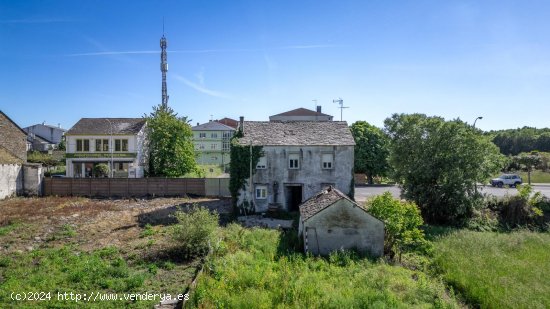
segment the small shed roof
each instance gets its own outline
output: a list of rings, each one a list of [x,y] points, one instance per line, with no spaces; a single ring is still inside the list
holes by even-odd
[[[357,206],[370,216],[372,215],[368,213],[365,209],[359,206],[356,202],[352,200],[346,195],[331,185],[314,196],[302,203],[299,207],[301,219],[302,221],[306,221],[328,207],[343,199],[346,200],[352,204]]]
[[[147,122],[144,118],[81,118],[65,135],[107,135],[111,134],[120,135],[130,135],[137,134]]]

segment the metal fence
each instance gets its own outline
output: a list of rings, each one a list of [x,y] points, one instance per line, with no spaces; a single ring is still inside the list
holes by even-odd
[[[128,197],[165,196],[183,196],[191,194],[201,196],[208,196],[206,188],[207,179],[201,178],[128,178],[124,179],[118,178],[44,178],[44,195],[69,196],[106,197]]]

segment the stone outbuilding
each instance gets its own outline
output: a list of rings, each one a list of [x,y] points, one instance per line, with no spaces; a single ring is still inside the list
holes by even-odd
[[[300,212],[299,233],[303,238],[305,253],[309,252],[316,255],[327,255],[332,251],[343,249],[354,249],[362,253],[366,253],[374,257],[382,256],[384,247],[384,223],[370,214],[340,191],[331,186],[299,205]]]

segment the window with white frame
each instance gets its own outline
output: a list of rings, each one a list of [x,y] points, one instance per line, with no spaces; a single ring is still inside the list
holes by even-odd
[[[211,138],[217,138],[217,133],[211,133]]]
[[[86,152],[90,151],[90,140],[86,139],[77,139],[76,142],[76,151],[79,152]]]
[[[322,168],[325,169],[331,169],[333,168],[334,156],[332,153],[324,153],[326,154],[322,154]]]
[[[255,192],[255,198],[258,199],[267,199],[267,186],[263,185],[256,185]]]
[[[300,165],[299,160],[299,154],[289,154],[289,169],[299,169]]]
[[[109,140],[107,139],[96,139],[95,142],[95,151],[98,152],[102,152],[100,151],[107,152],[109,151]]]
[[[206,133],[199,133],[199,138],[206,138]]]
[[[258,162],[256,166],[256,169],[266,169],[267,165],[267,162],[266,157],[260,157]]]
[[[205,149],[205,148],[204,144],[200,144],[199,147],[199,149]]]
[[[211,144],[211,149],[213,150],[217,149],[217,144]]]

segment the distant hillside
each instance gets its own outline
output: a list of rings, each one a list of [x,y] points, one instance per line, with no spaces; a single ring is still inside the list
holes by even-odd
[[[508,155],[516,155],[522,152],[529,152],[533,151],[550,152],[550,128],[544,128],[540,129],[529,127],[523,127],[523,128],[492,131],[487,132],[486,134],[492,137],[492,141],[500,148],[501,153]]]

